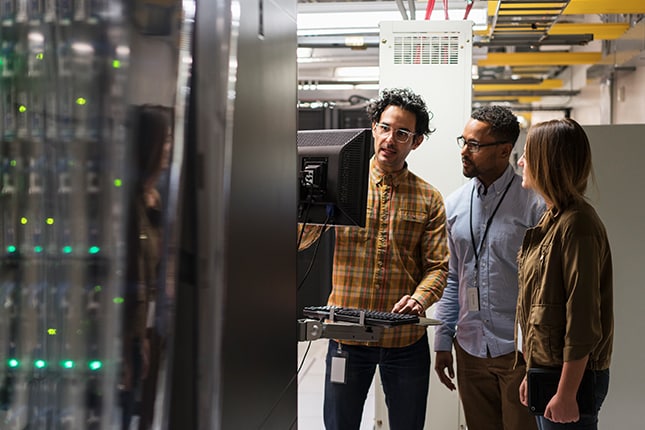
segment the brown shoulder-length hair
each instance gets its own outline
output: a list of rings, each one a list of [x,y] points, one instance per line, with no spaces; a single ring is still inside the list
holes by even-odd
[[[555,209],[561,210],[576,202],[583,200],[589,178],[592,173],[592,161],[591,150],[588,138],[582,127],[574,120],[567,118],[542,122],[534,125],[528,131],[525,148],[525,157],[536,190],[552,203]]]

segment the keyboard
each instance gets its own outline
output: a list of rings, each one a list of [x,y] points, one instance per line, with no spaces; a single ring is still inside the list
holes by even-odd
[[[316,319],[332,319],[336,321],[346,322],[377,326],[390,327],[409,324],[416,324],[420,321],[418,316],[410,314],[403,314],[388,312],[354,308],[327,306],[312,306],[303,308],[303,314],[308,317]]]

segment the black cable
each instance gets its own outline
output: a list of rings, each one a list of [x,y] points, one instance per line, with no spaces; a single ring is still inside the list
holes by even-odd
[[[330,215],[329,211],[327,217],[317,238],[315,242],[315,246],[313,254],[310,263],[303,276],[303,277],[297,287],[297,293],[301,289],[310,273],[316,260],[317,253],[321,242],[322,237],[331,218],[331,213]],[[301,233],[301,237],[305,226],[303,225]]]
[[[308,199],[307,203],[304,216],[304,221],[302,224],[300,233],[297,242],[297,249],[299,249],[300,245],[306,225],[307,225],[307,221],[309,214],[310,209],[312,205],[312,202]]]
[[[296,373],[299,374],[304,364],[306,358],[311,346],[312,342],[313,341],[309,341],[309,343],[304,353],[301,363],[298,368]]]
[[[298,375],[302,368],[311,346],[312,342],[313,341],[309,341],[309,343],[306,349],[300,364],[295,374],[291,378],[282,391],[264,419],[258,428],[258,430],[262,429],[272,415],[288,389],[292,384]]]

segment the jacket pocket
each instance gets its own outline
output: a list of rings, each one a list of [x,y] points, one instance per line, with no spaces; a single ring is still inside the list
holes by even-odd
[[[532,347],[532,354],[536,363],[543,365],[558,365],[562,363],[566,320],[566,311],[564,305],[544,304],[534,304],[531,308],[529,318],[529,325],[530,343]]]

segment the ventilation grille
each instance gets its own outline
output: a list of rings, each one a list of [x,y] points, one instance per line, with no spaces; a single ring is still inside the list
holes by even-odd
[[[459,36],[446,34],[420,34],[401,35],[394,36],[394,64],[405,65],[419,64],[420,65],[454,65],[459,64]]]

